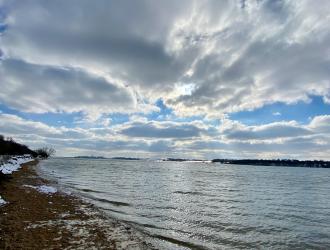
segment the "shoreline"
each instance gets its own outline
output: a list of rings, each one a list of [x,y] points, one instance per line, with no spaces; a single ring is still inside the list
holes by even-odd
[[[36,169],[38,162],[35,161],[23,164],[20,170],[0,181],[0,193],[6,204],[0,206],[0,249],[94,249],[152,249],[153,247],[143,239],[143,236],[135,232],[133,228],[118,221],[110,219],[92,205],[75,196],[59,192],[52,186],[52,183],[38,175]]]

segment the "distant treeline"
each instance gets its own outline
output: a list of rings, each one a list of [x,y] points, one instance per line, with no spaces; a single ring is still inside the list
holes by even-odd
[[[110,159],[117,160],[134,160],[132,161],[137,160],[141,160],[141,158],[131,157],[113,157]]]
[[[141,160],[141,158],[129,157],[116,157],[108,158],[101,156],[76,156],[73,158],[84,159],[106,159],[121,160]]]
[[[162,159],[162,161],[167,161],[182,162],[192,161],[197,162],[205,162],[205,160],[199,159],[194,159],[178,158],[165,158],[167,159]]]
[[[85,159],[107,159],[105,157],[101,156],[76,156],[72,158]]]
[[[27,146],[14,141],[11,137],[6,138],[2,135],[0,135],[0,155],[21,155],[28,154],[32,156],[33,157],[47,158],[54,154],[55,150],[51,148],[46,147],[34,150],[29,149],[29,147]]]
[[[330,168],[330,162],[328,161],[312,160],[314,161],[302,161],[298,160],[282,159],[273,160],[245,159],[238,160],[232,159],[215,159],[211,161],[213,162],[217,162],[225,164],[249,165],[272,166],[281,166],[296,167],[300,167],[321,168]]]

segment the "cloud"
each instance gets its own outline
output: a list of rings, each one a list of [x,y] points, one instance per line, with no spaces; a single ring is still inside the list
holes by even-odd
[[[126,126],[120,126],[122,127],[119,132],[127,136],[132,137],[158,138],[186,138],[201,137],[199,136],[210,134],[215,131],[209,128],[202,127],[196,123],[186,123],[164,122],[144,122],[146,123],[138,122],[128,123]]]
[[[2,40],[4,51],[8,56],[17,58],[22,57],[29,61],[46,64],[71,65],[88,68],[92,68],[122,79],[128,84],[143,85],[152,85],[156,88],[162,88],[162,83],[174,80],[178,75],[184,66],[179,62],[174,55],[168,52],[165,45],[166,35],[175,21],[175,15],[182,11],[184,4],[175,1],[159,2],[141,1],[137,3],[129,1],[114,2],[103,0],[98,0],[97,4],[84,0],[82,1],[59,1],[55,4],[42,1],[11,1],[10,16],[7,20],[10,26]]]
[[[330,2],[318,0],[312,2],[308,0],[228,0],[136,1],[88,0],[57,1],[29,0],[0,1],[0,103],[22,112],[37,113],[67,113],[78,112],[86,115],[71,128],[50,126],[16,116],[1,114],[1,131],[38,145],[50,142],[66,152],[78,153],[83,152],[136,152],[148,154],[156,154],[162,151],[172,153],[213,155],[222,152],[235,157],[235,152],[248,156],[280,156],[292,155],[304,157],[318,156],[326,159],[329,152],[329,116],[313,117],[309,124],[301,124],[295,121],[287,121],[251,126],[224,118],[230,113],[245,110],[253,110],[272,103],[294,104],[299,101],[309,102],[311,95],[321,96],[325,103],[330,103],[330,31],[328,27]],[[171,113],[165,122],[148,121],[146,113],[160,110],[153,103],[161,99]],[[117,122],[108,118],[114,113],[130,114],[130,122]],[[204,118],[198,122],[178,122],[178,116],[183,120],[190,116]],[[223,119],[220,126],[210,124],[207,119]]]
[[[90,114],[94,113],[98,114],[103,113],[135,111],[137,106],[134,94],[130,92],[127,88],[119,86],[109,81],[102,77],[86,72],[81,69],[69,67],[61,67],[33,64],[20,60],[10,59],[6,59],[0,62],[0,70],[1,86],[0,101],[14,108],[27,112],[37,113],[56,112],[77,112],[82,111]]]
[[[206,155],[221,158],[288,158],[311,159],[325,159],[330,160],[328,155],[330,151],[330,115],[326,115],[315,117],[306,125],[295,122],[278,122],[255,126],[246,126],[236,121],[224,120],[221,126],[220,132],[222,136],[217,139],[211,138],[208,140],[202,140],[198,139],[186,142],[180,146],[194,152],[204,153]]]
[[[228,19],[223,20],[227,15],[220,15],[215,19],[219,22],[215,27],[209,24],[211,18],[201,9],[197,17],[191,20],[191,24],[186,26],[186,33],[194,33],[200,37],[201,33],[205,34],[198,44],[204,49],[192,66],[192,74],[186,77],[186,81],[195,83],[195,88],[190,95],[181,95],[167,100],[167,104],[171,105],[178,113],[183,114],[193,111],[210,115],[216,115],[222,112],[229,113],[234,111],[249,110],[261,107],[266,104],[277,102],[294,103],[300,100],[309,101],[308,95],[314,94],[324,96],[330,91],[329,72],[330,61],[328,56],[323,51],[329,51],[330,33],[326,28],[326,22],[319,21],[321,16],[328,20],[328,15],[322,10],[324,6],[315,4],[311,8],[307,1],[294,2],[293,1],[245,1],[247,7],[243,10],[233,7],[228,7]]]
[[[53,147],[57,150],[58,155],[78,155],[81,153],[85,153],[89,154],[93,153],[102,154],[108,156],[115,156],[119,153],[122,153],[127,156],[135,155],[137,153],[145,154],[152,153],[170,152],[172,148],[173,143],[169,141],[155,140],[146,141],[123,138],[115,135],[117,133],[111,128],[85,128],[87,129],[77,128],[55,127],[47,125],[43,123],[25,119],[15,115],[4,114],[0,114],[0,134],[7,136],[13,136],[15,140],[18,140],[19,142],[26,143],[33,148],[41,147],[46,145]]]
[[[305,136],[313,133],[309,129],[302,126],[293,121],[289,122],[277,122],[264,125],[254,126],[246,126],[242,124],[236,122],[232,122],[225,127],[222,131],[226,138],[238,140],[242,141],[249,140],[263,140],[274,139],[295,137],[300,136]]]
[[[322,116],[317,116],[312,119],[308,127],[317,133],[330,133],[330,115],[324,115]]]
[[[12,115],[0,113],[0,131],[5,135],[25,135],[31,133],[38,133],[38,135],[43,136],[57,136],[61,133],[54,128],[48,126],[40,122],[38,122],[26,120],[22,118],[15,115]]]
[[[180,115],[205,114],[209,116],[217,116],[235,111],[255,109],[269,103],[279,102],[292,103],[302,100],[307,101],[310,94],[324,96],[326,101],[330,91],[329,54],[330,32],[328,27],[328,11],[330,4],[319,0],[312,3],[308,1],[279,0],[273,1],[168,1],[164,2],[142,1],[138,3],[127,1],[118,2],[99,0],[92,3],[88,0],[47,2],[38,0],[30,1],[20,1],[12,0],[5,3],[7,11],[5,22],[8,27],[1,38],[0,47],[6,57],[21,59],[33,64],[50,65],[58,67],[77,67],[89,72],[94,72],[130,87],[144,99],[151,101],[161,98]],[[183,86],[194,86],[188,93],[182,93]]]
[[[225,157],[232,158],[288,158],[311,159],[329,159],[330,133],[329,116],[320,116],[314,117],[309,124],[304,125],[293,122],[272,123],[258,126],[246,126],[234,121],[225,121],[218,130],[214,127],[206,127],[196,123],[184,123],[162,122],[155,123],[127,122],[122,129],[120,125],[104,128],[71,128],[50,126],[40,122],[24,119],[15,115],[0,114],[0,134],[13,137],[19,141],[25,143],[34,148],[47,145],[55,148],[60,156],[87,154],[114,156],[166,157],[213,158]],[[186,137],[176,133],[179,129],[186,131]],[[125,135],[126,129],[132,134]],[[274,132],[280,135],[274,137]]]
[[[321,159],[330,160],[328,155],[330,151],[329,148],[329,143],[319,143],[318,138],[302,138],[298,137],[298,138],[289,139],[284,142],[275,142],[257,141],[253,143],[246,141],[239,141],[223,142],[215,140],[205,141],[201,141],[199,140],[187,143],[184,147],[190,151],[197,152],[209,158],[253,158],[274,159],[279,158],[286,159]]]
[[[67,128],[63,126],[59,127],[50,126],[44,123],[31,120],[25,119],[16,115],[6,114],[0,114],[0,133],[6,136],[11,136],[15,138],[24,138],[40,140],[44,141],[50,139],[67,141],[68,140],[81,140],[93,137],[93,132],[85,129],[77,128]]]
[[[179,147],[191,152],[198,152],[203,155],[207,155],[212,158],[288,158],[311,159],[330,159],[328,155],[330,151],[330,116],[326,115],[324,116],[317,116],[312,119],[309,124],[300,124],[294,121],[284,122],[278,122],[254,126],[248,126],[236,121],[232,121],[227,119],[223,120],[219,130],[220,136],[216,139],[213,137],[205,140],[197,139],[183,142]]]

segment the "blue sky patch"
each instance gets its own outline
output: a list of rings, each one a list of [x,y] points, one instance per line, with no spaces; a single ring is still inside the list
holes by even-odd
[[[171,116],[173,115],[173,111],[172,109],[167,107],[164,103],[162,99],[158,99],[155,104],[159,109],[159,111],[158,112],[154,111],[147,115],[147,119],[150,120],[157,120],[159,121],[166,120],[166,117]]]
[[[125,114],[117,113],[113,114],[112,113],[109,117],[111,120],[111,125],[116,125],[124,123],[129,121],[129,115]]]
[[[63,126],[70,128],[74,127],[76,126],[75,122],[78,120],[83,118],[83,114],[81,112],[69,113],[46,113],[40,114],[21,112],[14,109],[12,109],[3,104],[0,104],[0,110],[2,113],[16,115],[24,119],[40,122],[44,123],[50,126],[58,127]]]
[[[7,29],[7,25],[5,24],[1,24],[0,22],[0,33],[2,33]]]
[[[203,120],[205,116],[200,115],[185,117],[179,117],[175,115],[173,109],[166,106],[163,100],[162,99],[158,99],[155,104],[160,110],[157,112],[153,112],[146,116],[149,121],[164,121],[169,120],[177,122],[190,122],[198,120]]]
[[[303,102],[301,101],[295,104],[288,105],[284,103],[276,103],[269,105],[263,107],[252,111],[243,111],[230,114],[230,119],[239,121],[247,125],[257,125],[264,124],[281,121],[288,121],[295,120],[300,123],[307,124],[311,118],[315,116],[322,115],[326,115],[330,114],[330,105],[325,103],[321,97],[317,96],[311,96],[311,102],[309,103]]]

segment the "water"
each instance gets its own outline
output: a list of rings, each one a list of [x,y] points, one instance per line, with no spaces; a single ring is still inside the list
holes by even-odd
[[[42,162],[40,170],[50,178],[56,179],[63,188],[72,190],[86,198],[111,216],[130,223],[151,236],[157,248],[166,249],[268,249],[330,249],[330,169],[322,169],[226,165],[207,163],[136,161],[55,158]]]

